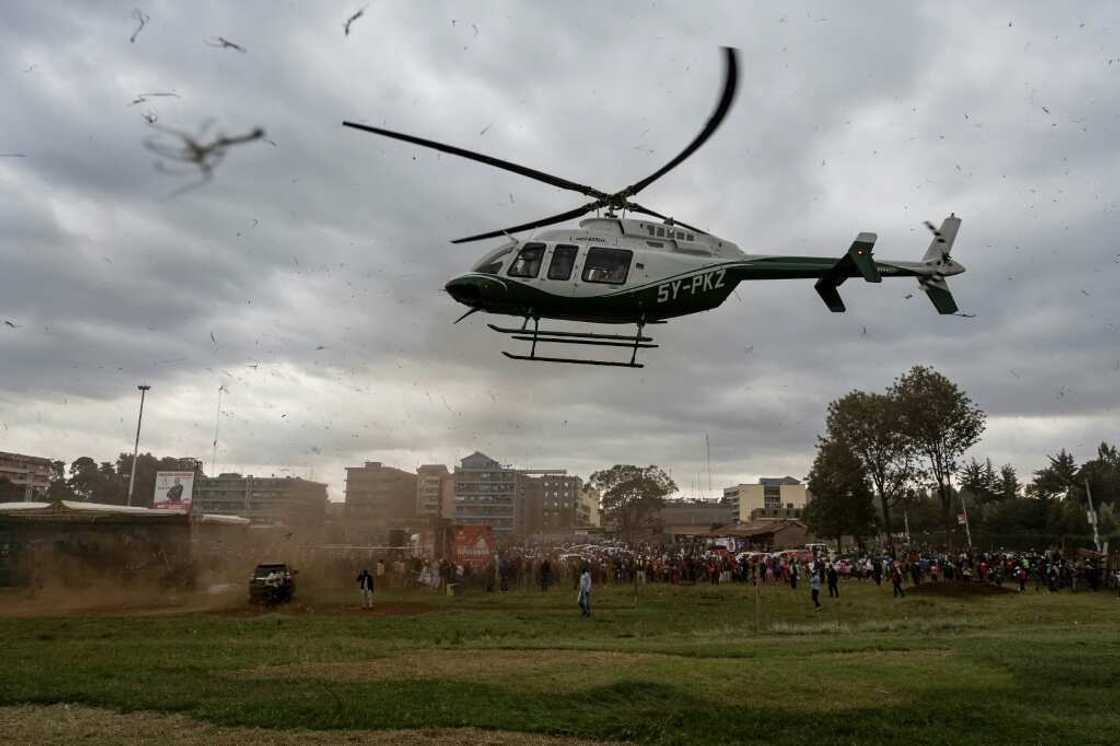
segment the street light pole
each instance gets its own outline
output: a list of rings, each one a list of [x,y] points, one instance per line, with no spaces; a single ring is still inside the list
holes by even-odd
[[[138,388],[141,393],[141,397],[137,427],[128,493],[127,505],[131,506],[132,502],[134,487],[140,434],[142,419],[145,396],[146,392],[151,389],[150,385],[139,385]]]

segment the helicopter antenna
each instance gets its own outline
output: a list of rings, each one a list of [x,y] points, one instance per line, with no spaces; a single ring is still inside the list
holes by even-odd
[[[429,148],[479,162],[508,171],[563,189],[577,192],[593,199],[589,202],[568,211],[509,227],[452,240],[456,244],[486,239],[565,222],[605,207],[609,216],[613,216],[616,210],[624,210],[665,220],[669,218],[630,199],[686,160],[712,136],[725,119],[735,98],[738,84],[737,54],[735,48],[723,47],[725,74],[722,92],[715,108],[701,131],[681,152],[655,172],[617,192],[610,193],[535,169],[497,158],[439,142],[350,121],[343,121],[344,126]],[[708,232],[676,220],[675,224],[700,234]]]

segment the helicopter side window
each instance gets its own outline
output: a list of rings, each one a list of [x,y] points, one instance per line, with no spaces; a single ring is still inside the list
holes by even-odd
[[[584,265],[583,280],[587,282],[617,284],[621,284],[626,281],[633,254],[630,250],[593,247],[588,252]]]
[[[567,280],[571,277],[578,248],[573,245],[558,245],[554,248],[547,276],[549,280]]]
[[[525,245],[511,265],[507,273],[509,276],[516,277],[534,278],[538,275],[541,265],[545,248],[545,244],[537,243],[530,243]]]

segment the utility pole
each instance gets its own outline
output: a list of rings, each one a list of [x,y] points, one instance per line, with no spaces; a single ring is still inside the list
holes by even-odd
[[[218,476],[218,471],[216,463],[216,455],[218,444],[222,393],[225,391],[223,383],[218,390],[218,400],[215,424],[215,432],[212,447],[212,456],[211,467],[214,471],[214,476]]]
[[[1097,516],[1094,508],[1089,481],[1088,477],[1084,477],[1084,484],[1087,496],[1088,508],[1088,517],[1093,529],[1094,543],[1097,551],[1101,553],[1102,549],[1099,534]]]
[[[971,536],[969,520],[965,498],[963,489],[958,493],[960,498],[966,532],[966,537],[970,551],[973,547]]]
[[[138,447],[140,436],[145,395],[147,391],[151,389],[150,385],[139,385],[138,388],[141,392],[141,396],[133,457],[128,492],[127,503],[130,507],[132,504],[136,471],[138,452]]]

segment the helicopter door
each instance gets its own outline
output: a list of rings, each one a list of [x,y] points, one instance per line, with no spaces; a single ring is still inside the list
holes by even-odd
[[[576,263],[578,247],[570,244],[558,244],[552,249],[548,264],[546,290],[551,293],[561,295],[571,295],[573,288],[571,281]]]

